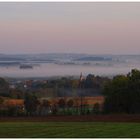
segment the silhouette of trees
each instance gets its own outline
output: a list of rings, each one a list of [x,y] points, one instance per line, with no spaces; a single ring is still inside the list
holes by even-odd
[[[140,113],[140,71],[136,69],[133,69],[127,76],[123,75],[117,76],[112,79],[112,81],[108,82],[108,83],[104,88],[103,93],[105,96],[104,110],[109,113],[109,112],[126,113]]]
[[[4,78],[0,78],[0,95],[6,97],[10,96],[9,95],[9,84]]]

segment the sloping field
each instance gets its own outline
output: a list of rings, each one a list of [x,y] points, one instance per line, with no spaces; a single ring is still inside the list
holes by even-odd
[[[65,98],[61,97],[56,97],[58,98],[41,98],[41,100],[45,99],[49,100],[52,105],[55,104],[57,104],[60,99],[64,99],[66,101],[70,100],[71,98],[74,102],[74,106],[80,106],[81,104],[81,97],[74,97],[76,98],[70,97],[63,97]],[[103,104],[104,100],[104,96],[97,96],[93,97],[82,97],[82,104],[94,105],[96,103]],[[22,99],[11,99],[5,98],[3,105],[4,106],[24,106],[24,100]]]
[[[100,96],[90,97],[85,96],[87,97],[82,97],[82,104],[84,104],[93,105],[97,103],[102,104],[103,104],[104,100],[105,100],[104,96]],[[69,101],[67,100],[72,99],[74,102],[74,106],[80,106],[81,104],[81,97],[58,97],[56,98],[48,99],[51,103],[52,104],[57,104],[60,99],[64,99],[65,101]]]
[[[5,105],[3,106],[23,106],[24,104],[24,100],[22,99],[6,99],[3,104]]]
[[[140,123],[119,123],[91,122],[44,122],[46,123],[38,122],[1,122],[0,125],[0,138],[140,138]]]

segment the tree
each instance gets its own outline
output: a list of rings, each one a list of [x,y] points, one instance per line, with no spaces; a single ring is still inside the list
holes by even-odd
[[[75,102],[71,99],[67,101],[67,105],[69,109],[70,108],[73,107],[74,103]]]
[[[50,107],[50,102],[48,100],[44,99],[42,103],[43,106],[47,108]]]
[[[100,104],[99,103],[95,103],[93,107],[93,113],[98,114],[100,111]]]
[[[86,77],[86,79],[84,84],[85,86],[85,88],[93,88],[94,84],[93,86],[93,79],[96,77],[94,75],[90,74]]]
[[[50,110],[51,104],[48,100],[44,99],[42,102],[42,108],[43,114],[48,114]]]
[[[140,71],[136,69],[133,69],[127,76],[129,79],[129,86],[128,84],[129,89],[128,91],[131,101],[130,103],[129,101],[129,112],[132,113],[140,113]]]
[[[58,104],[59,108],[62,108],[64,113],[65,111],[66,102],[65,99],[61,98],[60,100],[59,98]]]
[[[128,105],[130,104],[126,103],[128,101],[129,103],[129,99],[127,98],[128,94],[127,95],[128,87],[128,78],[126,76],[120,75],[115,77],[114,77],[112,81],[110,82],[105,86],[103,94],[105,95],[105,100],[104,109],[108,112],[123,112],[129,110],[126,107],[130,106]]]
[[[56,115],[58,111],[58,108],[56,104],[53,104],[52,107],[52,114]]]
[[[36,113],[38,104],[39,104],[39,102],[36,96],[29,93],[27,94],[26,95],[24,103],[26,111],[27,116],[28,115],[32,115]]]
[[[70,98],[67,102],[67,104],[68,110],[73,107],[74,103],[75,102],[71,99]]]
[[[72,87],[73,88],[78,88],[79,82],[80,81],[76,79],[71,81]]]
[[[24,99],[24,92],[20,91],[22,90],[16,89],[11,89],[9,90],[10,94],[10,96],[9,94],[10,98],[19,99]]]
[[[8,97],[9,95],[9,84],[5,79],[1,78],[0,79],[0,95],[3,96]]]
[[[140,113],[140,71],[133,69],[129,74],[128,72],[127,76],[123,75],[117,76],[112,79],[112,81],[108,82],[108,83],[104,88],[103,93],[105,96],[104,110],[109,113],[109,112],[120,113]]]

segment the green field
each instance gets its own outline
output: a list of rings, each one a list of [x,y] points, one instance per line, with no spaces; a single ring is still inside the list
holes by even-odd
[[[1,122],[0,125],[0,137],[3,138],[10,138],[8,137],[15,138],[62,138],[109,138],[116,137],[114,138],[120,137],[118,138],[125,137],[134,137],[140,137],[140,123],[113,123],[93,122],[44,122],[18,122]]]

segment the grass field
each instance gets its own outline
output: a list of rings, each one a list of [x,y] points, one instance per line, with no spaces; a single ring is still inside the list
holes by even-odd
[[[125,137],[128,138],[128,137],[132,138],[136,138],[140,137],[140,123],[117,123],[97,122],[20,122],[1,122],[0,125],[0,137],[3,138],[50,138],[97,138],[121,138]]]

